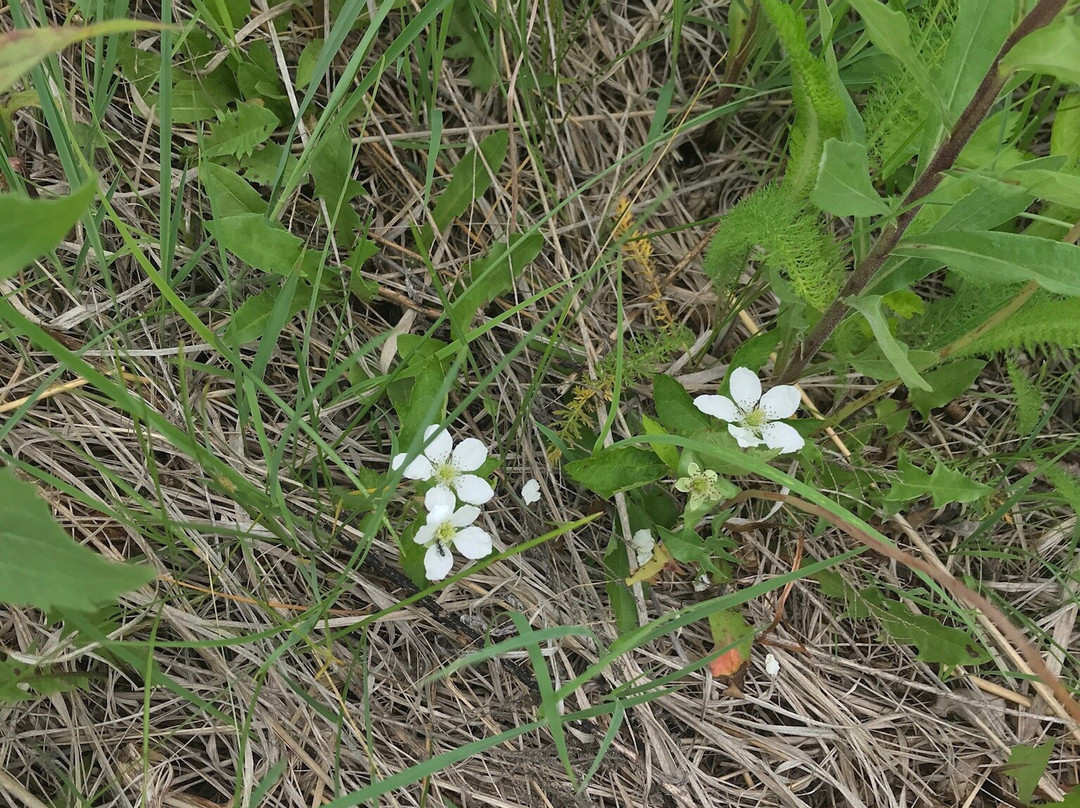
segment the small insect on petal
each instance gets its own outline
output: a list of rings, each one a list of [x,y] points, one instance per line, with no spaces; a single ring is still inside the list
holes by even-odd
[[[539,482],[534,479],[529,479],[523,486],[521,490],[521,496],[524,502],[527,506],[535,503],[541,499],[541,490]]]

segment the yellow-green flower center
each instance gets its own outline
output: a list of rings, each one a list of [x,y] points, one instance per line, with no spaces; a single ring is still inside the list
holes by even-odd
[[[742,421],[744,427],[751,430],[760,430],[766,424],[768,420],[764,411],[760,408],[756,408],[744,414]]]
[[[458,475],[457,471],[451,463],[447,462],[435,466],[433,477],[437,484],[441,484],[449,486]]]

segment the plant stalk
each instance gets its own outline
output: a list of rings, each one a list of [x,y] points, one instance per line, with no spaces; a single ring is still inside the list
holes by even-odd
[[[882,267],[903,236],[920,209],[924,199],[937,188],[995,102],[1008,77],[999,70],[1000,62],[1019,41],[1032,32],[1049,24],[1065,6],[1067,0],[1040,0],[1015,28],[1003,44],[969,103],[957,120],[950,133],[940,145],[923,172],[914,183],[901,204],[902,213],[878,237],[870,251],[857,265],[837,299],[825,312],[808,336],[793,353],[779,380],[786,385],[795,382],[849,310],[847,300],[859,294]]]

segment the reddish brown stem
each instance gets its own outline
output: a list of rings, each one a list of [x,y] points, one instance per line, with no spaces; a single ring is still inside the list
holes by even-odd
[[[807,364],[818,352],[849,310],[848,299],[859,294],[881,268],[901,239],[918,212],[925,198],[937,188],[995,102],[1007,79],[999,70],[1001,60],[1022,38],[1051,22],[1063,8],[1067,0],[1041,0],[1010,34],[1002,46],[972,98],[949,133],[903,200],[900,214],[894,223],[883,230],[868,253],[858,264],[835,302],[827,309],[806,339],[795,349],[780,378],[781,383],[791,383],[799,379]]]

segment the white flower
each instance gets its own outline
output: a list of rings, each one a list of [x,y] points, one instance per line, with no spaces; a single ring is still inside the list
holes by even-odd
[[[801,397],[797,388],[787,385],[775,386],[763,395],[760,382],[753,372],[745,368],[737,368],[731,373],[730,382],[731,398],[720,395],[705,395],[694,398],[694,404],[700,411],[729,423],[728,430],[742,448],[748,448],[762,445],[785,452],[794,452],[802,448],[805,442],[801,435],[790,425],[776,420],[790,417],[798,408]]]
[[[434,435],[420,456],[415,457],[404,469],[403,474],[409,479],[431,481],[439,488],[448,491],[453,490],[462,501],[474,505],[481,505],[489,501],[494,495],[494,490],[486,480],[474,474],[468,473],[479,469],[487,459],[487,449],[482,442],[474,438],[468,438],[455,447],[449,434],[435,425],[427,427],[424,436],[426,441]],[[392,458],[391,468],[397,470],[408,457],[404,452]]]
[[[774,678],[780,673],[780,663],[772,653],[768,653],[765,660],[765,672],[770,678]]]
[[[649,529],[641,529],[634,533],[630,543],[631,549],[635,552],[637,564],[639,568],[652,559],[654,553],[656,542]]]
[[[480,512],[479,508],[468,504],[454,511],[455,497],[448,489],[436,487],[429,490],[425,496],[425,506],[428,512],[425,525],[419,528],[414,537],[415,542],[427,548],[424,560],[425,574],[430,581],[445,579],[453,564],[452,547],[468,559],[481,559],[492,551],[492,538],[487,532],[472,524]]]
[[[541,499],[541,491],[539,482],[534,479],[529,479],[523,486],[521,490],[521,495],[524,502],[527,506],[535,503]]]

